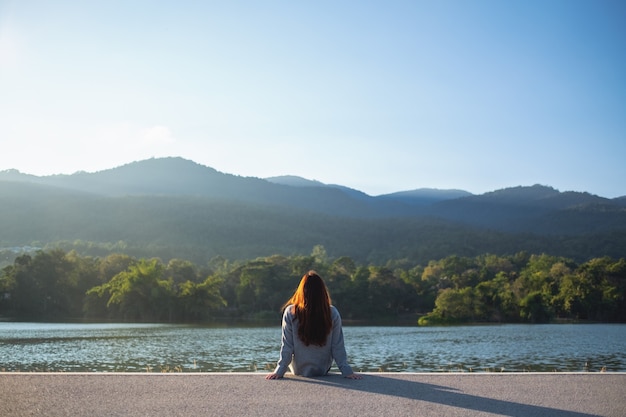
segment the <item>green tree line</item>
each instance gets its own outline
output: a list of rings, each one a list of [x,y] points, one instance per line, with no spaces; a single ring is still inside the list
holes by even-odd
[[[74,251],[67,252],[61,249],[41,250],[33,254],[20,255],[0,272],[0,317],[15,320],[66,320],[70,319],[187,322],[218,320],[279,319],[281,307],[295,289],[303,273],[314,268],[325,278],[334,302],[340,309],[345,320],[419,321],[421,325],[466,322],[547,322],[560,319],[611,322],[626,322],[626,260],[601,257],[580,264],[565,258],[543,254],[535,255],[522,252],[509,256],[487,254],[475,257],[452,256],[415,266],[405,259],[390,261],[383,265],[360,265],[348,256],[330,259],[323,246],[316,246],[310,255],[285,256],[279,255],[235,262],[218,257],[201,266],[183,259],[173,259],[166,263],[157,258],[136,258],[122,253],[98,257],[80,256]]]

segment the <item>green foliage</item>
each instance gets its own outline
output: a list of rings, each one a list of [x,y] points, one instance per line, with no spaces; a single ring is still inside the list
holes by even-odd
[[[624,321],[626,317],[625,311],[626,281],[626,262],[623,258],[616,262],[607,257],[594,259],[579,265],[568,259],[546,255],[530,255],[519,253],[511,257],[480,256],[471,260],[461,260],[455,257],[429,262],[422,274],[422,279],[431,290],[438,292],[433,311],[420,318],[419,323],[423,325],[473,321],[500,322],[524,322],[539,323],[548,322],[556,319],[567,320]],[[473,279],[478,269],[478,283]]]
[[[97,182],[97,195],[91,187],[84,193],[70,190],[86,186],[82,179],[65,189],[24,182],[0,181],[0,194],[5,204],[0,205],[0,267],[10,265],[13,246],[26,244],[47,250],[59,248],[67,252],[75,250],[82,255],[102,258],[115,253],[124,253],[137,258],[160,257],[165,263],[172,259],[185,259],[200,265],[212,258],[251,259],[279,254],[285,256],[313,253],[313,257],[326,263],[339,256],[347,256],[361,264],[385,265],[390,259],[405,259],[413,267],[456,254],[459,262],[489,253],[501,256],[522,251],[530,253],[551,253],[581,262],[601,256],[621,257],[626,251],[626,208],[616,203],[604,209],[592,208],[549,211],[548,218],[526,206],[537,190],[528,195],[521,195],[511,203],[504,196],[486,195],[479,198],[484,204],[475,205],[475,198],[444,202],[428,208],[373,200],[354,200],[338,190],[290,187],[264,184],[264,192],[257,188],[264,182],[257,180],[234,188],[230,180],[214,188],[190,174],[174,186],[166,180],[174,175],[151,169],[145,178],[154,180],[152,187],[144,183],[126,188],[127,174]],[[505,217],[499,218],[486,208],[493,208]],[[112,188],[109,194],[104,192],[105,184]],[[323,253],[314,248],[323,244]],[[549,194],[559,195],[554,189]],[[587,197],[579,196],[582,203]]]
[[[79,317],[82,309],[81,296],[89,285],[94,283],[92,272],[88,261],[80,259],[73,254],[67,255],[58,249],[48,252],[40,251],[36,253],[34,257],[30,255],[22,255],[15,259],[14,264],[4,268],[0,276],[1,302],[0,307],[26,319],[45,317],[52,319],[62,317]]]
[[[333,300],[346,320],[412,320],[420,314],[419,324],[426,325],[468,322],[525,322],[538,323],[556,320],[582,320],[626,322],[626,259],[614,260],[608,257],[596,258],[580,264],[561,257],[520,253],[511,256],[481,255],[473,258],[452,256],[415,266],[405,260],[391,261],[384,266],[360,265],[350,257],[328,258],[324,246],[315,246],[310,256],[287,256],[277,255],[232,263],[223,258],[212,258],[204,268],[183,259],[172,259],[165,265],[159,258],[136,258],[121,254],[112,254],[103,258],[79,256],[76,252],[65,252],[58,249],[19,256],[0,272],[0,317],[16,319],[57,320],[76,318],[136,321],[201,321],[219,319],[280,319],[280,309],[296,288],[303,273],[314,268],[325,278]]]
[[[549,304],[549,301],[546,294],[539,291],[533,291],[528,294],[522,299],[520,301],[520,314],[522,319],[534,323],[547,323],[552,317],[552,311]]]
[[[436,300],[433,315],[436,316],[454,321],[472,321],[475,319],[474,314],[474,290],[470,287],[465,287],[461,289],[455,289],[449,288],[440,292]]]

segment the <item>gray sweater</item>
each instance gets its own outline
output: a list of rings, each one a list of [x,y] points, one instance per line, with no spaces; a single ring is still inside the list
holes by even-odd
[[[286,372],[288,368],[296,375],[307,376],[319,376],[327,374],[334,360],[344,377],[353,373],[352,368],[348,365],[344,342],[341,319],[339,312],[335,307],[331,305],[332,328],[324,346],[311,345],[307,346],[298,338],[298,319],[291,313],[293,305],[289,305],[284,312],[282,322],[282,337],[279,361],[274,372],[282,377]]]

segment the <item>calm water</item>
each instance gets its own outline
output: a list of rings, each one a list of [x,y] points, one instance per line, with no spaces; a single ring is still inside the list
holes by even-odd
[[[264,372],[273,368],[278,357],[280,327],[242,328],[237,327],[225,328],[154,324],[74,324],[0,323],[0,371],[46,371],[205,372]],[[424,328],[410,327],[343,327],[350,362],[357,371],[424,372],[472,371],[476,372],[571,371],[626,371],[626,325],[504,325]]]

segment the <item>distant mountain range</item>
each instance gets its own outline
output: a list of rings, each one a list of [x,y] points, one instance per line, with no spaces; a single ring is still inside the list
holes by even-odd
[[[460,190],[417,189],[374,197],[347,187],[290,176],[263,179],[227,174],[182,158],[160,158],[141,161],[94,173],[81,172],[70,175],[34,176],[10,170],[0,172],[0,247],[80,241],[103,247],[119,242],[147,255],[151,251],[162,256],[205,258],[219,255],[238,258],[280,254],[307,253],[317,244],[323,244],[331,256],[349,255],[363,261],[406,258],[423,260],[428,256],[528,250],[557,252],[580,259],[592,256],[624,256],[626,237],[626,197],[607,199],[587,193],[561,192],[544,185],[519,186],[476,195]]]
[[[257,204],[282,205],[302,208],[317,212],[354,217],[375,217],[393,215],[413,215],[413,206],[427,205],[443,200],[472,195],[466,191],[425,189],[374,197],[357,190],[338,185],[330,185],[294,176],[286,176],[263,179],[226,174],[181,158],[160,158],[131,163],[123,166],[94,173],[81,172],[70,175],[58,175],[38,177],[11,170],[0,172],[0,181],[26,182],[104,196],[154,195],[165,196],[191,196],[247,202]]]

